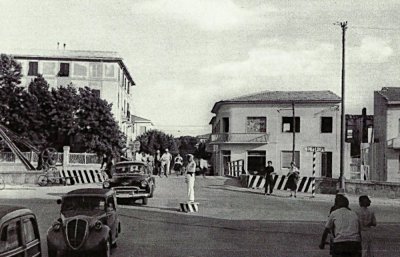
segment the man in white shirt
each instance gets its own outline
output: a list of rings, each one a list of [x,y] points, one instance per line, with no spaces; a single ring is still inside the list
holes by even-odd
[[[170,176],[171,174],[170,167],[171,159],[172,161],[172,156],[169,152],[168,148],[166,148],[165,151],[161,157],[161,174],[164,173],[167,178],[169,173]]]

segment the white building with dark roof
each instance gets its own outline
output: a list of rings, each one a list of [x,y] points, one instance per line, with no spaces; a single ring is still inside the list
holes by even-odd
[[[141,117],[135,115],[131,115],[131,121],[133,128],[133,140],[134,140],[139,136],[140,136],[153,128],[154,125],[153,124],[151,120]]]
[[[330,91],[267,91],[259,93],[216,102],[211,110],[215,115],[210,122],[212,126],[211,143],[213,147],[214,161],[214,167],[219,175],[227,174],[227,161],[244,160],[244,167],[250,174],[260,170],[266,166],[267,161],[271,160],[277,174],[287,174],[292,158],[294,144],[294,159],[301,171],[301,176],[311,176],[313,171],[313,152],[307,152],[307,146],[322,147],[326,150],[316,155],[316,176],[338,178],[340,174],[340,108],[341,98]]]
[[[61,85],[65,86],[71,83],[78,87],[88,87],[97,91],[101,98],[112,104],[112,112],[121,129],[128,139],[128,142],[134,140],[133,127],[130,120],[132,112],[133,102],[132,88],[135,83],[122,58],[116,52],[106,51],[86,51],[64,50],[20,50],[9,54],[22,64],[22,76],[21,85],[26,86],[39,74],[42,74],[51,87],[56,87]]]

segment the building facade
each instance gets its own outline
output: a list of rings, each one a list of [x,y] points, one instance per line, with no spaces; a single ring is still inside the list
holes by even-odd
[[[400,182],[400,87],[386,87],[374,92],[374,119],[373,142],[368,149],[370,158],[369,158],[371,166],[371,179],[373,180],[393,182]]]
[[[315,174],[319,177],[339,177],[340,157],[340,97],[329,91],[267,91],[256,94],[220,101],[214,104],[212,111],[215,115],[210,122],[212,126],[211,142],[215,171],[219,175],[227,174],[227,161],[244,160],[244,169],[250,174],[258,172],[266,165],[267,161],[271,160],[277,174],[287,174],[292,158],[299,167],[302,176],[311,176],[313,172],[313,152],[309,152],[310,147],[323,147],[325,151],[316,153],[316,165]]]
[[[65,86],[71,83],[77,87],[88,87],[95,90],[101,98],[112,104],[112,112],[122,132],[127,136],[128,142],[134,140],[133,136],[133,127],[131,123],[133,100],[132,88],[135,84],[131,75],[122,59],[116,52],[100,51],[84,51],[62,50],[49,51],[39,50],[31,50],[27,51],[20,51],[17,53],[11,53],[14,59],[21,63],[23,76],[21,82],[21,86],[28,86],[32,79],[40,74],[44,77],[51,87]]]
[[[137,137],[140,136],[153,128],[153,124],[152,121],[138,116],[132,115],[131,116],[131,121],[133,128],[133,140],[136,140]]]

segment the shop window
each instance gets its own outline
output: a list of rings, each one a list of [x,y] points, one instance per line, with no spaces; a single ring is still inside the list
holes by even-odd
[[[266,132],[266,117],[247,117],[246,132],[249,133],[261,133]]]

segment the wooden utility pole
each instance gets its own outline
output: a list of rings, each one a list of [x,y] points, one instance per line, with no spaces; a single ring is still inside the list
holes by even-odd
[[[342,71],[341,90],[342,94],[341,101],[341,134],[340,155],[340,175],[339,179],[340,183],[340,187],[341,191],[344,191],[345,187],[345,178],[344,174],[345,166],[345,132],[346,128],[345,111],[345,33],[347,29],[347,21],[343,22],[340,22],[339,25],[341,26],[342,30]]]
[[[293,127],[292,128],[293,132],[293,136],[292,151],[292,162],[295,162],[295,141],[296,127],[295,110],[294,100],[293,102],[292,100],[292,115],[293,119],[292,123]],[[298,165],[297,163],[296,165]]]

